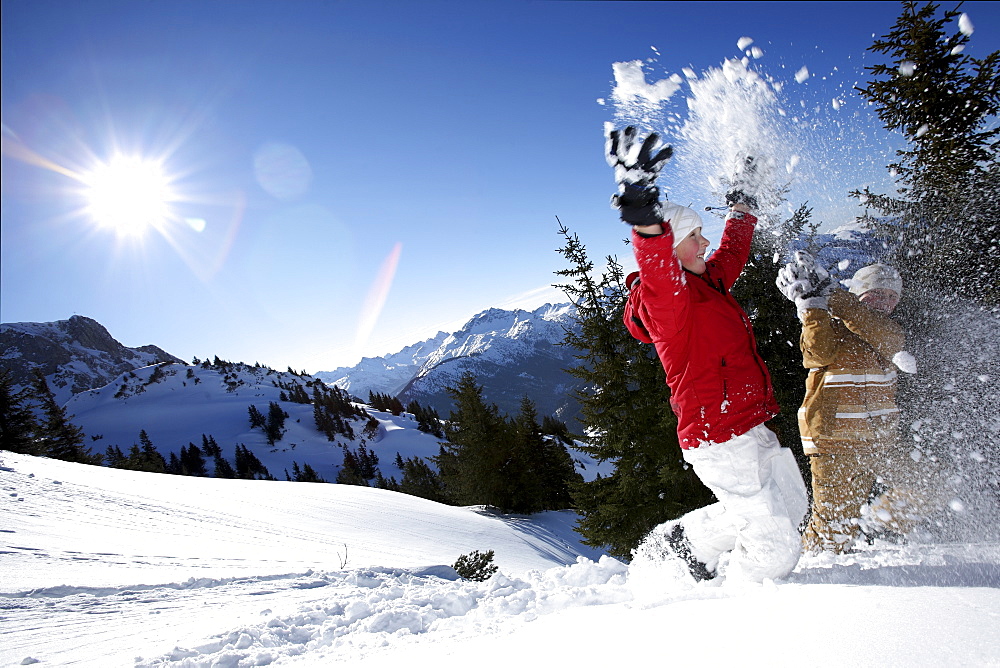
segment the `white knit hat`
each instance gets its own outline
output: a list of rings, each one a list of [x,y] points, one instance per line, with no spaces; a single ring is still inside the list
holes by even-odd
[[[696,228],[702,227],[702,221],[697,212],[690,208],[679,205],[668,201],[664,201],[662,207],[663,217],[664,221],[669,223],[674,237],[674,248]]]
[[[902,280],[898,272],[891,266],[880,264],[871,264],[857,271],[852,278],[844,281],[851,293],[859,296],[873,289],[886,289],[894,291],[897,295],[901,295],[902,285]]]

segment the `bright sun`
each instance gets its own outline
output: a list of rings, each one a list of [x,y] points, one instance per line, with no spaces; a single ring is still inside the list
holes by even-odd
[[[112,229],[122,236],[140,236],[150,227],[158,228],[163,226],[171,215],[169,203],[174,198],[169,187],[169,181],[156,162],[139,158],[118,155],[106,164],[100,164],[83,179],[87,186],[85,194],[88,203],[87,212],[96,222]]]

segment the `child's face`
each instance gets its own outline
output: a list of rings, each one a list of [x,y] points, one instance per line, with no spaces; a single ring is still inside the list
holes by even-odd
[[[859,296],[859,300],[866,305],[887,315],[892,313],[898,303],[900,297],[895,291],[881,288],[877,288],[868,291]]]
[[[705,252],[710,243],[702,236],[700,226],[691,231],[675,248],[675,253],[684,268],[693,273],[701,275],[706,271]]]

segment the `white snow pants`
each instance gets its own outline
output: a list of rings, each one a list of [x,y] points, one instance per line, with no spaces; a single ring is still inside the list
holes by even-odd
[[[789,449],[781,447],[774,433],[762,424],[724,443],[683,450],[684,458],[692,466],[702,482],[716,495],[718,502],[691,512],[680,518],[694,556],[715,570],[723,553],[732,552],[726,571],[727,579],[739,579],[757,582],[786,576],[794,569],[801,553],[801,540],[797,527],[809,509],[806,489],[793,455]]]

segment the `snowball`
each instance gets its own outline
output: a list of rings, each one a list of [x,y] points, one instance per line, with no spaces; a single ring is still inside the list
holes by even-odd
[[[841,100],[837,98],[833,98],[831,103],[833,108],[836,110],[839,110],[842,104]]]
[[[739,39],[737,43],[738,49],[742,51],[754,42],[753,38],[748,37],[744,36]],[[963,13],[963,17],[965,16]]]
[[[843,259],[845,260],[841,260],[838,264],[838,268],[841,272],[842,271],[846,270],[850,265],[851,261],[848,259]]]
[[[892,363],[898,368],[905,373],[914,374],[917,372],[917,366],[915,358],[908,351],[900,351],[893,356]]]
[[[917,137],[921,137],[929,131],[929,125],[925,123],[920,126],[917,131],[915,135]]]
[[[750,51],[750,55],[755,59],[759,59],[762,57],[764,52],[758,47],[753,47]]]
[[[958,513],[964,512],[965,508],[964,504],[960,499],[955,498],[950,501],[948,505],[951,510]]]
[[[646,82],[643,66],[640,60],[613,63],[613,70],[616,83],[612,95],[616,101],[641,101],[655,104],[666,100],[674,94],[680,87],[679,77],[674,77],[651,84]]]
[[[963,34],[968,36],[973,34],[974,30],[974,26],[966,13],[962,13],[959,19],[959,29]]]
[[[951,55],[957,55],[963,52],[965,48],[964,45],[956,45],[950,52]]]
[[[808,79],[810,75],[807,67],[803,66],[796,72],[794,77],[797,83],[803,83]]]
[[[913,76],[916,68],[916,64],[910,61],[904,61],[898,66],[898,71],[900,75],[908,77]]]

